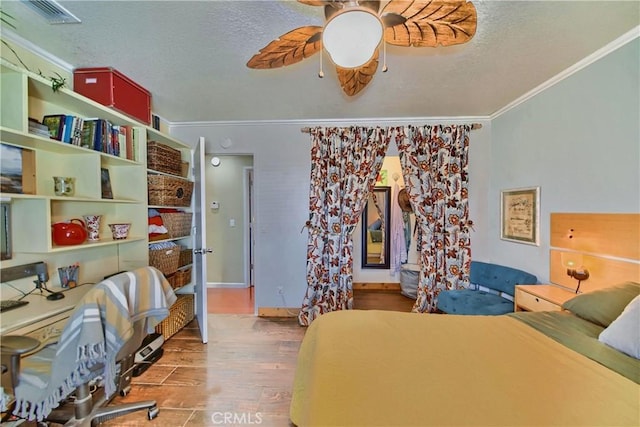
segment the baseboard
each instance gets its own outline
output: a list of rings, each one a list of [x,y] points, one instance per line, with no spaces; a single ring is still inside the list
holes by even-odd
[[[300,307],[258,307],[258,316],[261,317],[291,318],[297,317],[300,312]]]
[[[358,282],[353,282],[353,290],[370,290],[393,291],[400,291],[400,283],[391,283],[393,282],[385,283],[380,283]]]
[[[207,284],[207,288],[247,288],[248,286],[244,283],[233,283],[213,282],[208,282]]]

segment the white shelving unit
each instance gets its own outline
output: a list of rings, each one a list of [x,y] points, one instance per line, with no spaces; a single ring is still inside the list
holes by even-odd
[[[189,206],[159,205],[147,205],[148,209],[172,209],[191,214],[191,227],[188,233],[183,236],[173,237],[149,242],[149,244],[154,244],[168,242],[173,242],[182,247],[192,249],[193,243],[193,239],[192,232],[193,228],[192,201]],[[187,145],[181,142],[166,136],[156,131],[148,135],[148,141],[153,141],[170,147],[180,152],[182,161],[190,165],[192,164],[193,149]],[[189,170],[188,176],[175,175],[149,168],[146,169],[147,175],[161,175],[170,177],[176,179],[193,182],[193,177]],[[192,283],[188,283],[175,290],[178,293],[193,293],[193,288]],[[189,269],[190,265],[179,266],[179,270]],[[145,157],[145,163],[147,162]]]
[[[40,259],[46,261],[51,271],[74,257],[92,266],[91,271],[83,271],[81,261],[81,281],[97,281],[107,274],[148,265],[147,174],[154,172],[147,169],[147,141],[156,141],[180,150],[186,162],[191,160],[191,150],[187,145],[129,117],[65,88],[53,91],[49,80],[3,61],[0,64],[0,139],[3,144],[31,151],[35,162],[34,194],[0,193],[4,200],[11,199],[13,259],[7,264],[19,265],[22,260]],[[121,126],[126,125],[136,129],[137,138],[135,161],[28,133],[28,118],[34,118],[41,121],[44,116],[55,114],[71,115],[86,118],[99,118]],[[102,215],[99,241],[59,247],[53,242],[51,228],[54,223],[75,218],[81,218],[85,215]],[[73,197],[55,196],[53,176],[75,176],[75,193]],[[124,240],[112,240],[108,223],[131,223],[129,237]],[[101,168],[109,170],[113,199],[102,199]],[[184,238],[185,246],[191,247],[191,235]],[[49,275],[55,277],[54,270]]]

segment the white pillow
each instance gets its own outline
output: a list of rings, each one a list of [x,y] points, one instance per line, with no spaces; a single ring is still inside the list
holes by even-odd
[[[637,359],[640,359],[640,295],[632,300],[625,308],[618,318],[617,318],[604,330],[599,334],[599,341],[604,343],[620,351]]]

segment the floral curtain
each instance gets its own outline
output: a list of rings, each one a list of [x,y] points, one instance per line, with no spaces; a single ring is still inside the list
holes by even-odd
[[[353,246],[352,233],[357,224],[366,201],[376,182],[390,139],[386,130],[379,128],[351,127],[347,128],[318,128],[312,129],[310,201],[310,215],[308,223],[307,290],[298,318],[300,325],[308,325],[320,315],[332,311],[352,308],[353,301],[352,280],[353,263],[352,250]]]
[[[470,243],[469,230],[471,223],[468,219],[468,150],[470,125],[436,126],[430,126],[397,128],[396,138],[403,175],[411,204],[415,214],[421,237],[418,241],[420,272],[417,298],[413,312],[431,312],[436,310],[437,296],[441,290],[459,288],[469,283],[470,253]]]

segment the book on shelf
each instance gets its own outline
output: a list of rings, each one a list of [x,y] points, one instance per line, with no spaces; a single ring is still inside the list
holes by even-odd
[[[70,115],[65,115],[63,130],[62,142],[69,143],[70,144],[73,125],[73,121],[74,117]]]
[[[37,120],[33,118],[29,118],[28,123],[28,129],[29,133],[44,137],[49,138],[50,136],[49,128],[45,125],[41,123]]]
[[[64,132],[64,125],[66,120],[66,116],[62,114],[55,115],[45,115],[42,120],[42,123],[48,127],[50,138],[62,141],[63,136]]]
[[[121,129],[120,131],[121,126],[117,125],[111,125],[111,154],[117,157],[122,157],[121,152],[121,147],[124,147],[124,144],[121,144]]]
[[[132,147],[133,153],[132,160],[137,161],[139,161],[139,148],[141,141],[140,128],[136,127],[135,127],[133,128],[132,129]]]
[[[105,121],[101,119],[97,119],[95,126],[95,132],[93,142],[93,150],[101,152],[103,151],[103,132],[105,129]]]
[[[117,126],[117,131],[118,131],[117,135],[118,155],[122,158],[127,158],[126,155],[126,126],[122,125],[123,126]]]
[[[120,126],[120,134],[121,140],[120,138],[121,148],[121,156],[129,160],[133,160],[132,130],[132,127],[128,125]]]
[[[82,142],[84,121],[84,118],[74,116],[73,129],[71,138],[71,142],[73,145],[80,146]]]
[[[93,149],[93,142],[95,138],[95,134],[96,124],[99,119],[97,118],[85,118],[83,121],[81,143],[80,141],[80,146],[84,148]]]

